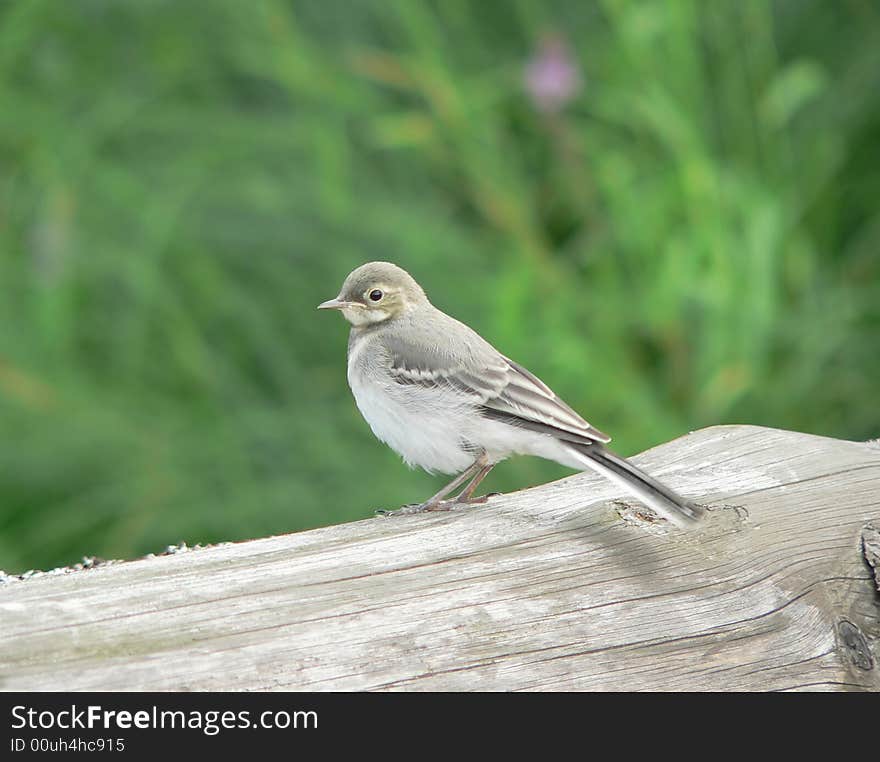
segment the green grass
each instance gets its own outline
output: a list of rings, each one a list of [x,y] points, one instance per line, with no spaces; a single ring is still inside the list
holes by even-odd
[[[880,10],[874,2],[596,2],[336,2],[116,0],[0,0],[0,567],[10,572],[77,561],[84,553],[125,558],[176,543],[233,540],[367,517],[374,508],[418,500],[442,481],[408,469],[373,437],[352,403],[345,379],[345,327],[339,317],[314,311],[356,264],[388,258],[411,270],[437,305],[474,326],[507,354],[535,370],[627,454],[715,423],[746,422],[854,439],[878,436],[880,416]],[[547,30],[564,31],[581,74],[582,88],[562,113],[539,114],[522,88],[523,69]],[[487,488],[510,490],[567,473],[552,464],[524,458],[496,469]]]

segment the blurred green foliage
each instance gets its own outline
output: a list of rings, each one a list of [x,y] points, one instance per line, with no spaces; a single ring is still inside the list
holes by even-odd
[[[76,561],[83,553],[125,558],[172,544],[241,539],[370,516],[374,508],[419,500],[443,481],[408,469],[370,434],[352,402],[345,380],[346,327],[339,316],[314,312],[354,266],[371,259],[390,259],[412,271],[438,306],[469,323],[505,352],[536,371],[627,454],[715,423],[748,422],[848,438],[876,437],[880,428],[880,6],[872,0],[829,2],[564,0],[333,1],[0,0],[0,567],[12,571]],[[539,112],[523,87],[523,68],[553,31],[564,36],[581,80],[576,96],[558,112]],[[487,489],[513,489],[567,473],[551,464],[524,458],[495,471]]]

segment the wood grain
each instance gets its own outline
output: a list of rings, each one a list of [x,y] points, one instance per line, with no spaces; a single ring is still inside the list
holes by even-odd
[[[350,524],[0,585],[0,689],[18,690],[880,690],[880,600],[874,578],[880,517],[880,450],[875,443],[849,442],[757,427],[731,426],[701,430],[640,455],[633,460],[711,510],[698,530],[673,529],[620,496],[613,485],[587,473],[532,489],[493,498],[484,506],[453,513],[369,519]]]

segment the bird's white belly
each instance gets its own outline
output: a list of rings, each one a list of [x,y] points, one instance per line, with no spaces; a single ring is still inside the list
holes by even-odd
[[[465,439],[460,426],[460,416],[451,413],[447,405],[438,405],[433,393],[414,386],[401,385],[389,380],[377,379],[357,368],[356,364],[349,364],[349,383],[358,408],[376,436],[399,454],[411,466],[417,466],[431,472],[458,473],[470,466],[476,455],[464,446]]]

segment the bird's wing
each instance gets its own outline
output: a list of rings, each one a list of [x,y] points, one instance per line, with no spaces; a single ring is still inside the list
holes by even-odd
[[[610,437],[592,426],[564,402],[545,384],[528,370],[486,345],[481,352],[458,358],[442,354],[435,344],[410,341],[398,336],[384,341],[389,354],[391,377],[399,384],[441,389],[461,394],[468,401],[477,406],[484,415],[514,425],[579,443],[604,443],[610,441]]]

